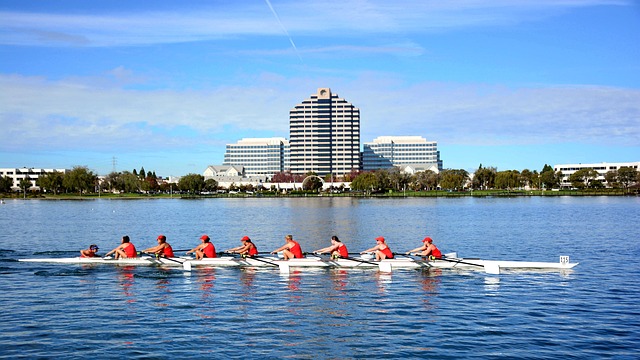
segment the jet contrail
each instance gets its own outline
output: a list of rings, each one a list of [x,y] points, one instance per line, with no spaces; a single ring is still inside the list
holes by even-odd
[[[281,28],[287,36],[293,48],[301,63],[303,63],[302,59],[295,44],[293,40],[284,26],[279,18],[279,17],[269,0],[265,0],[266,3],[275,17]]]

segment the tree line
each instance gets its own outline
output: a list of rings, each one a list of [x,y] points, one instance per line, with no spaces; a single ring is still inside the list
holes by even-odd
[[[364,172],[356,170],[339,178],[330,174],[324,177],[324,181],[351,181],[351,189],[371,193],[408,190],[417,191],[444,190],[459,191],[468,189],[477,190],[486,190],[493,189],[508,190],[521,189],[527,187],[531,189],[551,189],[560,187],[563,176],[562,171],[556,171],[547,163],[540,172],[526,169],[521,171],[513,170],[499,171],[494,167],[483,167],[481,163],[479,167],[472,175],[463,169],[446,169],[438,173],[429,170],[413,174],[403,173],[399,168],[385,169]],[[177,191],[192,194],[199,194],[203,192],[214,192],[218,190],[218,182],[213,179],[205,179],[203,175],[191,173],[181,177],[175,188],[173,184],[168,184],[156,176],[155,172],[146,172],[143,166],[140,170],[113,172],[100,181],[97,175],[84,166],[77,166],[65,173],[54,171],[37,177],[36,184],[43,190],[54,194],[65,193],[109,192],[138,193],[168,192]],[[633,184],[640,184],[640,172],[630,167],[621,167],[620,169],[608,171],[604,177],[609,187],[628,190]],[[591,168],[585,168],[577,171],[569,176],[571,187],[578,189],[598,189],[606,186],[598,179],[599,173]],[[311,172],[304,175],[295,175],[288,172],[274,174],[271,181],[283,183],[290,182],[303,182],[303,190],[317,191],[323,187],[320,179]],[[11,192],[12,179],[6,176],[0,178],[0,192]],[[32,180],[27,177],[20,181],[19,187],[25,194],[32,186]],[[228,190],[254,190],[252,185],[232,185]]]
[[[479,167],[472,175],[465,170],[461,169],[446,169],[438,173],[429,170],[412,175],[402,172],[397,168],[363,172],[356,176],[351,183],[351,189],[370,193],[407,190],[420,191],[426,191],[440,189],[444,190],[459,191],[468,189],[477,190],[484,190],[495,189],[506,190],[521,189],[527,187],[533,189],[552,189],[560,187],[563,176],[562,171],[555,171],[550,165],[546,164],[541,171],[525,169],[521,171],[515,170],[497,171],[496,167],[483,167],[481,163]],[[630,167],[622,167],[617,170],[611,170],[605,174],[605,180],[610,187],[627,189],[634,184],[640,183],[640,174],[637,170]],[[579,189],[594,189],[603,188],[604,184],[599,180],[597,180],[598,174],[594,169],[586,168],[577,171],[568,177],[572,187]]]

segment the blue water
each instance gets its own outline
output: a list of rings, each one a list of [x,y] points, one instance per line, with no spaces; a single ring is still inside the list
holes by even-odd
[[[592,358],[636,359],[640,353],[640,278],[638,226],[640,222],[640,199],[636,197],[536,197],[528,198],[396,199],[262,199],[31,201],[11,200],[0,206],[0,358],[99,358],[156,359],[181,358],[289,358],[297,359],[422,358],[452,359],[481,358],[579,359]],[[201,269],[190,272],[154,267],[85,266],[20,263],[14,259],[41,256],[75,256],[78,250],[96,242],[103,253],[118,245],[121,235],[129,235],[139,249],[152,246],[161,232],[176,249],[187,249],[197,245],[199,236],[207,232],[219,251],[239,245],[241,236],[249,235],[262,251],[270,251],[284,243],[283,236],[291,232],[307,252],[329,245],[330,235],[338,235],[353,253],[375,245],[374,237],[385,236],[392,250],[400,253],[420,245],[420,240],[429,234],[444,252],[457,251],[460,256],[512,260],[557,261],[560,254],[580,263],[573,271],[504,273],[497,275],[475,272],[398,270],[388,274],[372,270],[303,269],[284,276],[274,269]]]

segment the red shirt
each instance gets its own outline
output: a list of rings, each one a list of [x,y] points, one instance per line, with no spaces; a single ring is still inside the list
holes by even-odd
[[[163,250],[164,252],[164,256],[167,257],[175,257],[171,246],[168,244],[167,243]]]
[[[294,246],[289,249],[293,254],[295,258],[303,258],[301,247],[298,242],[294,241],[292,241],[294,244]]]
[[[129,246],[128,246],[123,249],[128,259],[129,258],[133,258],[137,257],[137,252],[135,246],[131,243],[129,243]]]
[[[211,243],[207,243],[207,244],[202,250],[203,254],[204,252],[204,257],[211,258],[216,258],[216,254],[214,245]]]
[[[380,250],[386,257],[388,259],[392,259],[394,257],[392,252],[391,251],[388,246]]]
[[[348,251],[346,245],[342,244],[338,247],[338,249],[337,250],[340,256],[340,257],[345,258],[349,257],[348,256]]]
[[[252,243],[250,243],[250,247],[248,251],[248,255],[251,256],[253,256],[258,255],[258,251],[256,246]]]
[[[434,247],[431,252],[431,255],[438,259],[442,258],[442,255],[440,250],[434,245],[433,245]]]

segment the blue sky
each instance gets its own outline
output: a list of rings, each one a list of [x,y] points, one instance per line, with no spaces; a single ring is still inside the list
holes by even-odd
[[[445,168],[476,170],[480,164],[504,170],[541,170],[544,164],[640,161],[640,5],[626,0],[506,0],[416,1],[349,0],[306,2],[290,0],[216,1],[1,1],[0,11],[0,167],[69,168],[84,164],[99,174],[144,168],[164,177],[203,172],[208,165],[222,163],[225,145],[246,137],[288,137],[288,111],[324,86],[361,109],[361,142],[385,135],[419,135],[438,142]]]

